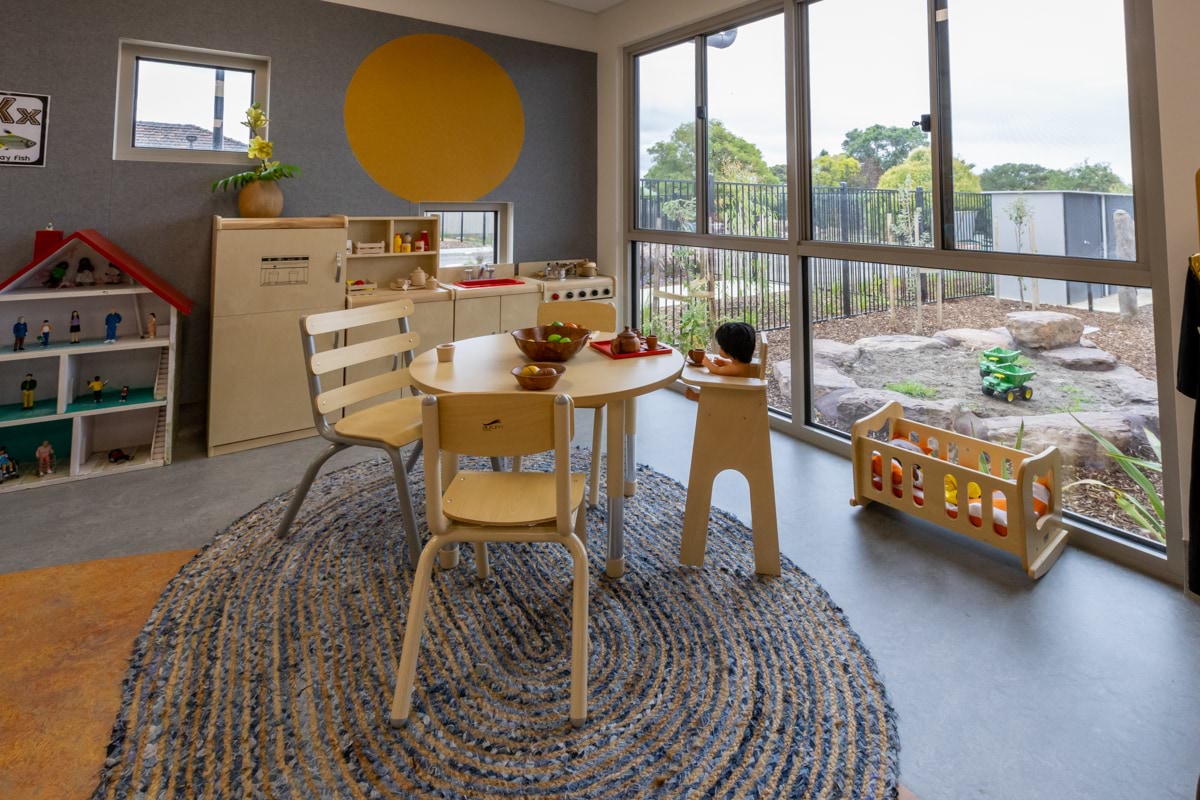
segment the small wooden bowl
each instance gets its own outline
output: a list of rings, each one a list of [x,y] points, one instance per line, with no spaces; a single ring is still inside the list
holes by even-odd
[[[536,362],[531,365],[525,365],[513,368],[512,373],[522,388],[528,390],[540,391],[552,388],[567,369],[562,363],[542,362]],[[555,370],[554,375],[546,375],[528,376],[520,374],[528,366],[535,366],[539,368],[549,368]]]
[[[536,326],[536,327],[513,330],[511,334],[519,349],[531,360],[539,362],[565,362],[585,348],[591,331],[581,328],[573,328],[565,326]],[[551,333],[568,337],[568,341],[550,342],[546,339]]]

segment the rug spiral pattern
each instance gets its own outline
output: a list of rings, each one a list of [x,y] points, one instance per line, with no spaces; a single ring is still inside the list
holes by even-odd
[[[893,712],[874,663],[842,613],[815,581],[785,559],[782,578],[755,581],[749,531],[740,521],[714,508],[705,569],[677,564],[685,488],[644,466],[638,469],[639,492],[626,506],[627,575],[615,582],[602,578],[605,519],[599,508],[587,514],[591,562],[589,721],[578,730],[568,723],[570,559],[558,545],[489,545],[493,576],[478,583],[469,546],[458,569],[438,572],[418,670],[414,713],[406,729],[392,729],[387,720],[412,579],[388,464],[370,461],[327,475],[316,483],[287,541],[275,541],[272,533],[289,496],[276,497],[236,522],[182,569],[169,585],[136,643],[109,751],[94,797],[363,798],[628,798],[632,797],[895,798],[897,790],[898,743]],[[411,481],[418,515],[424,521],[420,472]]]

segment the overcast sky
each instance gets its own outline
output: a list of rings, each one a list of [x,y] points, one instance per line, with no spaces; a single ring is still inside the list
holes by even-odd
[[[138,73],[137,119],[147,121],[194,124],[208,130],[212,130],[214,118],[214,69],[162,62],[141,60]],[[245,71],[225,70],[225,136],[247,143],[249,131],[240,124],[244,119],[244,114],[252,101],[252,74]]]
[[[951,63],[955,153],[981,170],[1002,162],[1028,162],[1061,169],[1087,160],[1108,163],[1126,181],[1132,180],[1123,10],[1121,0],[950,0]],[[846,131],[875,124],[907,126],[929,109],[926,0],[823,0],[810,6],[811,34],[812,148],[839,152]],[[710,116],[759,146],[769,164],[783,163],[786,159],[782,15],[740,28],[735,43],[726,49],[708,48]],[[644,151],[693,115],[694,52],[690,43],[643,57],[640,66],[641,172],[651,165]]]

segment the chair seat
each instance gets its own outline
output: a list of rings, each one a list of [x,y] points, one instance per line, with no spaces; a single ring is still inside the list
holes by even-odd
[[[556,482],[554,473],[459,472],[443,496],[443,513],[449,519],[468,524],[497,526],[530,526],[554,521],[556,517]],[[570,487],[570,506],[573,511],[582,503],[585,485],[585,475],[572,473]]]
[[[360,411],[352,413],[335,423],[334,430],[340,435],[351,438],[380,442],[391,447],[401,447],[420,439],[422,434],[422,423],[421,396],[414,396],[391,401]]]

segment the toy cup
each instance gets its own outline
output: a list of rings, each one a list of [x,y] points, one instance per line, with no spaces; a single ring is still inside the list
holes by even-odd
[[[445,363],[453,361],[455,350],[455,345],[452,343],[446,343],[437,345],[436,349],[439,362]]]

